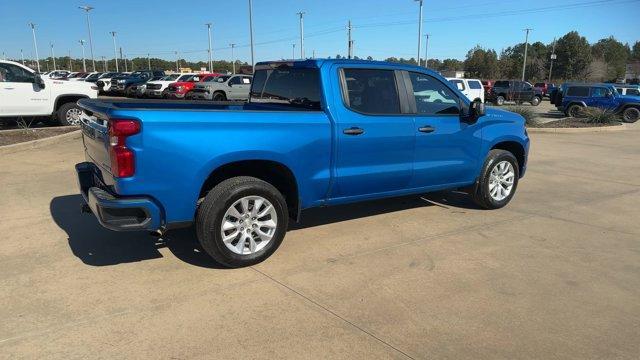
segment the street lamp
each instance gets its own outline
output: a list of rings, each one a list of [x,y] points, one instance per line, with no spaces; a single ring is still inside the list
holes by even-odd
[[[296,14],[299,15],[300,29],[300,47],[301,59],[304,59],[304,27],[303,16],[305,13],[304,11],[301,11]]]
[[[295,45],[297,44],[293,43],[292,46],[292,59],[295,60]]]
[[[86,13],[87,23],[89,36],[90,50],[92,61],[92,67],[93,71],[96,71],[95,60],[93,51],[92,36],[91,28],[90,23],[89,12],[94,8],[90,6],[79,6],[78,8],[85,11]]]
[[[529,32],[534,29],[532,29],[528,28],[523,30],[526,31],[525,46],[524,54],[524,58],[522,72],[522,81],[525,81],[526,64],[527,56],[528,44],[528,40]]]
[[[209,62],[209,71],[212,72],[213,72],[212,58],[212,42],[211,29],[212,23],[206,23],[205,25],[207,26],[208,32],[208,42],[209,50],[208,48]]]
[[[420,64],[420,56],[421,46],[422,30],[422,26],[423,6],[423,0],[414,0],[418,2],[419,2],[419,13],[418,34],[418,42],[417,61],[418,67]]]
[[[114,31],[110,31],[112,32],[108,32],[112,35],[114,48],[114,55],[116,72],[119,72],[118,65],[118,53],[116,43],[116,32]]]
[[[85,46],[84,48],[85,41],[83,40],[79,40],[79,42],[82,48],[83,62],[83,72],[86,72],[86,65],[85,50]]]
[[[51,56],[53,60],[53,70],[57,70],[56,63],[54,52],[54,46],[52,42],[50,44],[51,52]]]
[[[27,24],[31,27],[33,36],[34,45],[36,60],[37,64],[37,68],[38,74],[40,71],[40,66],[38,53],[36,36],[35,32],[35,28],[36,24],[32,23]]]
[[[429,42],[430,34],[425,34],[425,39],[426,37],[425,44],[425,68],[428,68],[428,52]]]
[[[235,74],[235,63],[234,52],[234,48],[236,44],[235,43],[231,43],[233,44],[230,44],[231,50],[232,68],[232,73]]]
[[[252,0],[249,0],[249,15],[250,35],[250,44],[251,54],[252,74],[255,70],[254,51],[254,49],[253,30],[252,13]]]

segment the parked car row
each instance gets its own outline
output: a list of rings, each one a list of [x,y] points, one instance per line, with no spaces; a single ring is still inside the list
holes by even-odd
[[[636,85],[597,83],[593,84],[583,83],[565,83],[550,94],[550,102],[555,105],[558,110],[563,112],[570,117],[580,117],[584,116],[584,110],[590,108],[598,108],[613,112],[621,118],[624,122],[632,123],[640,120],[640,88]]]
[[[491,102],[498,106],[502,106],[507,102],[514,102],[517,104],[528,102],[534,106],[538,106],[552,84],[544,83],[536,83],[535,86],[526,81],[510,80],[485,80],[458,78],[447,78],[448,81],[452,83],[471,101],[487,102]]]

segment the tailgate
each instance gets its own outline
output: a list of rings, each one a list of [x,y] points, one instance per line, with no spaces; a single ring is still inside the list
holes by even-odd
[[[84,149],[87,160],[97,165],[102,171],[103,175],[108,182],[107,175],[111,175],[111,171],[109,147],[108,120],[99,114],[93,113],[85,108],[81,116],[81,121]]]

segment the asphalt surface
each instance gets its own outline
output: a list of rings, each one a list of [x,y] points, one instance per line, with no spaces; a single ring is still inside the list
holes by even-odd
[[[459,193],[438,193],[307,211],[304,223],[292,227],[280,249],[270,259],[254,267],[234,270],[221,269],[205,256],[189,230],[174,233],[162,241],[143,233],[117,233],[100,228],[93,216],[79,213],[81,198],[77,193],[73,165],[84,160],[79,140],[2,156],[0,165],[0,358],[218,358],[469,359],[639,359],[640,347],[640,130],[586,134],[533,134],[529,169],[509,207],[495,211],[481,211]]]

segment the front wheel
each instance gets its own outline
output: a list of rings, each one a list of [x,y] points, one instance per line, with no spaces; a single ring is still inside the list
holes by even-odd
[[[215,101],[225,101],[226,99],[226,95],[222,92],[215,92],[213,95],[212,100]]]
[[[486,209],[496,209],[501,208],[508,204],[514,196],[517,186],[519,178],[519,169],[517,160],[512,153],[504,150],[496,149],[490,151],[486,159],[480,175],[474,187],[472,195],[474,202],[479,206]]]
[[[503,96],[498,96],[495,100],[495,105],[500,106],[504,105],[505,99]]]
[[[538,106],[540,104],[541,100],[541,98],[537,96],[536,96],[531,100],[530,104],[533,106]]]
[[[623,121],[627,123],[634,123],[640,119],[640,109],[634,107],[630,107],[630,108],[625,109],[623,113]]]
[[[288,225],[288,214],[285,200],[281,193],[269,183],[253,177],[235,177],[222,182],[215,187],[206,195],[197,212],[196,223],[197,236],[204,250],[214,259],[221,264],[234,268],[248,266],[261,262],[274,253],[281,243],[285,235]]]

